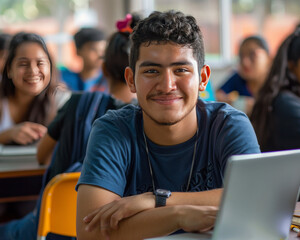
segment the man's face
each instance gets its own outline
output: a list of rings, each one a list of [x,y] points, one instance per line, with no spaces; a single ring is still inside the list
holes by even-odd
[[[106,43],[104,42],[106,41],[97,41],[93,42],[88,42],[83,45],[78,51],[78,55],[81,57],[82,57],[84,64],[85,67],[89,69],[94,68],[98,68],[100,69],[102,65],[105,48]]]
[[[136,92],[139,104],[143,110],[144,122],[151,121],[161,125],[173,125],[185,119],[188,115],[193,114],[198,97],[198,90],[204,91],[207,83],[208,77],[204,77],[203,85],[199,80],[198,64],[193,55],[193,49],[172,43],[160,44],[141,45],[139,56],[136,66],[135,77],[130,68],[131,74],[125,74],[128,83],[132,92]],[[201,77],[203,72],[207,71],[201,69]],[[132,78],[130,81],[130,75]]]

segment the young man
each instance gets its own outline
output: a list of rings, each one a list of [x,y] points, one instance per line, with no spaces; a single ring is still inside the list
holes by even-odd
[[[81,57],[83,62],[83,67],[80,73],[75,73],[65,68],[61,69],[61,73],[62,81],[66,83],[70,90],[77,91],[99,91],[108,92],[108,85],[105,78],[103,76],[101,69],[105,47],[105,37],[104,33],[100,30],[95,28],[82,28],[74,35],[74,39],[77,51],[77,55]]]
[[[248,118],[242,113],[223,103],[204,102],[198,99],[198,92],[205,90],[210,74],[210,67],[204,64],[204,55],[203,38],[194,18],[178,12],[170,11],[165,13],[155,12],[138,24],[131,36],[132,42],[129,67],[125,71],[125,77],[132,92],[137,93],[139,108],[131,105],[117,111],[111,111],[95,122],[91,132],[81,176],[78,183],[77,234],[78,239],[141,239],[169,234],[180,229],[187,231],[202,231],[212,228],[217,210],[208,206],[218,206],[221,197],[224,171],[228,157],[235,154],[254,153],[260,152],[256,137]]]

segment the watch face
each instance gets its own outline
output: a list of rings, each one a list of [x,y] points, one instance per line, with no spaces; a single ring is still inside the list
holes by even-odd
[[[167,197],[168,197],[172,194],[171,193],[169,190],[161,189],[157,189],[155,193],[156,193],[156,195]]]

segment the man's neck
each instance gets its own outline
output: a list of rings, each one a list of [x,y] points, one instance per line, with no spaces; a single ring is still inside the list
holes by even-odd
[[[81,74],[79,74],[82,80],[85,81],[91,78],[92,78],[96,77],[99,73],[99,69],[97,68],[88,69],[84,68],[80,73]]]
[[[198,125],[197,120],[196,107],[191,113],[179,122],[175,124],[170,126],[166,125],[161,125],[155,122],[151,119],[143,112],[144,128],[145,133],[150,140],[156,144],[166,146],[179,144],[184,142],[190,139],[196,134]]]

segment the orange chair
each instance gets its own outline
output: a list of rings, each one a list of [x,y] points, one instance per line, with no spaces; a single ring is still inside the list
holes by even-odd
[[[38,228],[37,239],[40,240],[47,239],[47,235],[55,234],[63,236],[76,237],[76,213],[77,193],[75,190],[75,186],[77,182],[80,175],[79,171],[74,173],[66,173],[60,174],[54,177],[47,185],[43,193]]]

